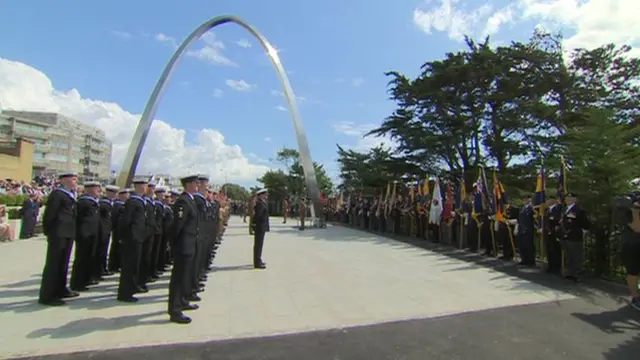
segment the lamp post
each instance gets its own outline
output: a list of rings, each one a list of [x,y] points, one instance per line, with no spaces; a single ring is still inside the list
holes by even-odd
[[[318,214],[321,210],[320,197],[315,171],[311,157],[307,138],[298,109],[296,99],[287,75],[276,50],[266,38],[254,27],[238,17],[229,15],[223,15],[208,20],[195,29],[179,46],[164,69],[146,105],[127,152],[117,182],[118,186],[123,188],[131,184],[147,137],[159,104],[159,101],[178,62],[186,52],[189,46],[210,30],[217,26],[228,23],[236,23],[253,35],[264,48],[274,67],[282,85],[294,128],[308,192],[315,205],[311,209],[312,217],[315,217],[317,206]]]

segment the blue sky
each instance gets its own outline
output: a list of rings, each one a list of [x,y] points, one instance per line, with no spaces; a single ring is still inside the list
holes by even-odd
[[[393,110],[393,104],[387,100],[385,71],[397,70],[414,76],[422,63],[459,49],[461,31],[478,37],[490,32],[497,41],[527,39],[535,25],[548,20],[569,32],[568,41],[581,45],[585,40],[579,36],[585,25],[577,20],[571,22],[543,6],[544,0],[500,1],[436,1],[427,3],[414,0],[293,1],[289,0],[245,1],[158,0],[154,1],[32,1],[4,0],[0,4],[3,19],[0,23],[0,58],[23,63],[44,73],[52,82],[55,89],[65,92],[75,88],[82,98],[117,104],[132,115],[141,113],[153,86],[173,50],[173,39],[180,41],[199,24],[215,15],[234,14],[256,26],[279,50],[297,96],[302,98],[300,106],[313,157],[335,173],[336,143],[357,148],[371,147],[375,140],[361,141],[361,134],[378,123]],[[214,157],[203,157],[205,171],[224,173],[228,179],[249,185],[264,166],[274,166],[268,161],[281,146],[296,146],[289,114],[276,108],[286,104],[276,92],[282,89],[262,48],[239,26],[228,24],[215,29],[207,44],[200,42],[192,46],[193,56],[186,56],[177,69],[156,115],[174,128],[186,130],[184,145],[155,143],[162,157],[173,156],[160,148],[170,149],[174,146],[191,149],[182,159],[199,156],[194,147],[203,152],[216,152],[216,141],[205,142],[197,136],[201,128],[211,128],[223,134],[226,148]],[[179,166],[184,160],[169,161],[171,166],[160,166],[150,148],[145,151],[143,166],[152,171],[163,169],[173,172],[200,171],[197,161],[187,169]],[[113,135],[105,119],[95,122],[118,142],[123,136]],[[237,91],[228,86],[241,82],[251,85],[248,91]],[[0,98],[5,107],[18,107],[15,93],[12,99]],[[228,163],[229,171],[223,169],[226,161],[243,155],[248,162]],[[123,153],[121,148],[114,156],[114,166],[118,165]],[[92,123],[89,112],[76,116]],[[253,167],[251,172],[241,169],[247,164]],[[65,102],[61,109],[72,107]]]

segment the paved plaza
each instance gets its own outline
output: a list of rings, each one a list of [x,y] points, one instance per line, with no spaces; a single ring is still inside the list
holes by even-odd
[[[308,359],[312,360],[391,359],[581,359],[633,360],[640,357],[640,316],[612,296],[565,283],[540,285],[536,278],[549,278],[543,274],[519,274],[466,259],[461,252],[454,256],[337,225],[301,232],[272,218],[272,231],[267,234],[264,257],[267,270],[254,270],[251,265],[252,240],[241,220],[233,217],[215,263],[217,270],[210,275],[199,310],[189,313],[194,322],[187,326],[170,324],[166,315],[167,277],[150,286],[151,292],[142,295],[138,304],[124,304],[114,301],[118,278],[112,277],[62,307],[49,308],[38,305],[36,301],[46,243],[38,239],[0,245],[0,358],[37,357],[56,359],[235,359]]]

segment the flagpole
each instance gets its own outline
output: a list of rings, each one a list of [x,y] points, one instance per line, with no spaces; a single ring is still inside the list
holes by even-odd
[[[546,202],[544,201],[540,204],[540,214],[541,218],[540,225],[541,229],[540,234],[540,239],[541,259],[544,261],[548,261],[546,254],[545,235],[545,212]],[[544,195],[545,193],[545,198],[543,200],[546,200],[546,175],[544,167],[544,157],[541,160],[541,182],[542,188],[541,190]]]

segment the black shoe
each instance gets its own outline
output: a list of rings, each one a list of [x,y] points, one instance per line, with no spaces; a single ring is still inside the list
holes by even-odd
[[[194,294],[190,296],[187,299],[187,301],[197,302],[201,301],[201,299],[198,295]]]
[[[62,306],[66,304],[66,302],[60,299],[51,299],[53,300],[43,301],[38,301],[41,305],[50,306]]]
[[[188,317],[182,314],[178,314],[180,315],[171,315],[170,318],[170,322],[171,322],[179,324],[190,324],[192,320]]]
[[[139,301],[139,299],[135,297],[131,296],[129,297],[117,297],[117,300],[121,302],[131,303],[135,303]]]
[[[64,298],[74,298],[79,296],[80,294],[78,292],[72,291],[68,291],[61,297]]]
[[[136,293],[147,293],[149,292],[148,288],[144,287],[138,287],[138,290],[137,288]]]
[[[266,269],[266,265],[264,264],[257,264],[253,266],[255,267],[253,268],[258,269]]]
[[[182,307],[182,311],[190,311],[199,309],[199,306],[195,304],[189,304]]]
[[[149,283],[155,283],[157,280],[152,277],[149,277],[146,282]]]
[[[85,292],[91,290],[87,287],[71,287],[72,292],[73,291],[80,292]]]

